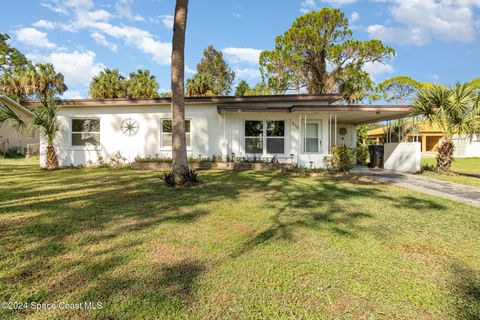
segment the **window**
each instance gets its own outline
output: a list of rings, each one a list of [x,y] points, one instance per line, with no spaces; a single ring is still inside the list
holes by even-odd
[[[318,153],[319,151],[319,124],[317,123],[307,123],[306,125],[305,142],[305,152],[308,153]]]
[[[172,147],[173,140],[172,137],[172,120],[162,120],[162,147]],[[186,141],[187,147],[190,147],[191,134],[190,127],[190,120],[185,120],[185,125]]]
[[[284,154],[285,142],[285,121],[245,121],[245,152],[248,154]]]
[[[72,119],[72,146],[100,146],[100,119]]]
[[[284,145],[285,125],[284,121],[266,121],[266,148],[268,154],[284,154]]]
[[[263,153],[263,121],[245,121],[245,152],[254,154]]]

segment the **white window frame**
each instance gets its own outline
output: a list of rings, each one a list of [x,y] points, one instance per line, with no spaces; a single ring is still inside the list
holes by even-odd
[[[69,143],[71,149],[74,150],[102,150],[101,139],[102,134],[101,133],[102,130],[101,125],[101,118],[96,116],[84,116],[80,117],[76,117],[70,118],[69,124],[70,128]],[[76,120],[98,120],[100,121],[99,125],[100,131],[96,132],[90,132],[93,133],[99,134],[100,138],[100,141],[98,146],[88,145],[83,146],[81,145],[73,145],[73,134],[78,134],[83,132],[73,131],[73,121]]]
[[[165,151],[170,151],[172,150],[172,146],[164,146],[164,135],[169,133],[164,133],[163,130],[163,121],[167,120],[172,121],[172,133],[170,133],[172,136],[172,145],[173,143],[173,122],[172,118],[164,118],[160,119],[160,150]],[[189,118],[185,118],[185,122],[189,121],[190,123],[190,132],[185,134],[190,137],[189,142],[190,140],[190,145],[187,145],[187,151],[191,151],[192,149],[191,144],[192,146],[192,120]]]
[[[287,125],[288,121],[281,119],[245,119],[243,122],[243,149],[246,155],[251,156],[282,156],[286,155],[287,138]],[[280,121],[284,123],[284,136],[267,136],[267,121]],[[246,121],[259,121],[263,123],[262,130],[262,137],[256,136],[246,136]],[[263,149],[262,153],[247,153],[246,148],[246,138],[262,138],[262,149]],[[283,139],[284,143],[284,153],[267,153],[267,139]]]
[[[306,149],[306,138],[307,140],[306,133],[306,128],[304,124],[301,129],[302,135],[302,146],[303,144],[302,153],[305,154],[321,154],[322,152],[322,131],[323,129],[321,120],[307,120],[306,122],[307,126],[309,124],[317,124],[318,126],[318,152],[307,152]]]

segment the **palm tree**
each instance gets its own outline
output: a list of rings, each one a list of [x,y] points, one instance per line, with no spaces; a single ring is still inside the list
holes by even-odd
[[[160,87],[154,75],[151,75],[149,70],[140,70],[140,69],[135,72],[130,73],[129,78],[127,82],[127,91],[128,97],[133,98],[158,98],[158,91]]]
[[[33,124],[39,127],[43,135],[47,142],[46,157],[46,169],[54,169],[58,167],[58,157],[55,149],[53,144],[55,138],[58,131],[59,124],[57,119],[58,107],[56,99],[52,96],[51,96],[46,99],[42,100],[40,106],[34,110],[35,116]]]
[[[213,86],[213,82],[209,75],[201,73],[196,73],[192,78],[187,80],[186,87],[186,95],[190,97],[201,96],[214,96]]]
[[[476,88],[469,83],[463,84],[458,83],[454,86],[449,88],[439,85],[435,85],[421,89],[413,104],[413,115],[422,115],[429,124],[435,123],[441,129],[443,137],[443,141],[438,151],[437,160],[437,167],[440,172],[448,172],[450,168],[453,158],[454,145],[452,140],[454,135],[470,138],[474,135],[480,135],[480,95],[476,92]]]
[[[97,75],[98,76],[93,77],[90,84],[89,95],[94,99],[121,98],[126,97],[126,82],[125,78],[118,69],[112,69],[106,68]]]
[[[21,86],[25,88],[25,91],[29,94],[35,94],[41,100],[48,100],[50,96],[61,95],[68,89],[64,81],[64,76],[60,73],[56,72],[53,65],[49,63],[45,64],[37,64],[29,68],[24,74],[21,81]]]
[[[0,78],[0,91],[11,98],[17,101],[18,103],[25,99],[29,92],[28,88],[24,84],[25,78],[27,73],[26,69],[17,69],[13,71],[6,71]]]
[[[173,172],[177,177],[188,170],[188,164],[186,148],[185,122],[184,93],[185,38],[188,9],[188,0],[177,0],[175,10],[173,35],[172,44],[171,75],[172,103],[172,120],[173,126],[172,130],[173,140],[172,152],[173,164]]]
[[[39,106],[32,111],[33,115],[33,125],[39,128],[42,135],[46,140],[47,144],[46,153],[46,162],[45,164],[47,169],[54,169],[58,167],[58,158],[53,144],[59,127],[58,120],[57,121],[58,106],[57,102],[53,95],[41,101]],[[18,131],[28,131],[32,129],[14,112],[6,106],[0,104],[0,125],[5,122],[7,122]]]

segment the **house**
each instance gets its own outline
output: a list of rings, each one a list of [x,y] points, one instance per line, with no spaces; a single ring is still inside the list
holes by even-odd
[[[348,146],[354,148],[356,144],[356,125],[406,117],[410,111],[410,106],[379,106],[334,104],[342,99],[342,95],[332,94],[320,95],[285,95],[230,97],[193,97],[185,99],[185,108],[187,151],[190,157],[210,157],[214,155],[223,157],[272,159],[274,156],[278,161],[296,163],[300,166],[323,167],[325,156],[329,155],[331,146],[335,144]],[[100,159],[107,160],[119,154],[130,163],[137,157],[171,157],[172,136],[171,101],[168,97],[158,99],[145,99],[65,100],[61,102],[58,117],[60,129],[55,146],[62,166],[95,164]],[[41,163],[44,163],[45,141],[41,140]],[[16,108],[30,108],[35,106],[36,102],[30,102]]]
[[[0,155],[4,155],[8,153],[17,153],[25,155],[37,155],[39,150],[39,137],[38,133],[35,129],[28,133],[21,130],[16,130],[9,122],[5,122],[0,125]]]
[[[406,134],[407,141],[419,141],[421,144],[422,153],[437,152],[440,145],[443,134],[439,127],[435,123],[431,124],[420,120],[414,133]],[[480,157],[480,133],[478,136],[474,136],[470,138],[454,136],[453,141],[455,146],[454,157]],[[383,126],[368,131],[368,138],[375,141],[378,144],[384,142],[385,136],[388,131],[388,126]],[[407,126],[413,126],[413,122],[408,122]]]

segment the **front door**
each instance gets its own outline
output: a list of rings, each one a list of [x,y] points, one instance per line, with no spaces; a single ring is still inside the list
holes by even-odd
[[[319,122],[307,122],[305,127],[304,130],[304,153],[320,153],[321,147],[320,133],[320,129],[321,127]]]

